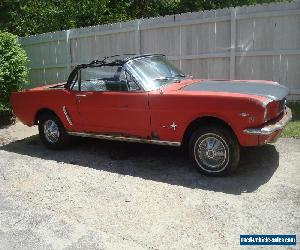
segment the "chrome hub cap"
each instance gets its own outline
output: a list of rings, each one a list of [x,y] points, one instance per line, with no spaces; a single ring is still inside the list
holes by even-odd
[[[44,134],[47,141],[51,143],[56,143],[58,141],[59,137],[59,129],[57,124],[52,120],[47,120],[44,124],[43,128],[44,130]]]
[[[222,139],[214,136],[207,136],[202,140],[198,140],[196,154],[197,152],[197,158],[206,166],[211,169],[217,169],[223,166],[223,165],[227,159],[227,152],[226,148],[227,146]]]

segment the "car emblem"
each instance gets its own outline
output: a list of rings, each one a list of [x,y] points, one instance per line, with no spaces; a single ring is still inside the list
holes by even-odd
[[[249,113],[245,112],[242,112],[241,111],[240,116],[244,117],[249,116]]]
[[[174,120],[172,124],[167,126],[165,125],[161,126],[164,128],[170,128],[174,130],[175,131],[177,126],[179,126],[174,122]]]
[[[175,132],[177,126],[174,121],[170,126]]]

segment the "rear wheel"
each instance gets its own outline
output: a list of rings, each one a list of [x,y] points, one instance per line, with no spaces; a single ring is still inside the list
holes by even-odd
[[[201,127],[195,131],[192,135],[190,139],[189,146],[189,152],[191,160],[193,161],[197,169],[202,173],[206,175],[213,176],[222,176],[230,173],[234,171],[237,167],[239,162],[240,154],[240,148],[236,138],[234,134],[230,130],[223,126],[218,126],[214,125],[210,126]]]
[[[64,147],[68,144],[70,139],[64,128],[63,124],[62,124],[57,116],[51,113],[44,113],[46,114],[42,114],[39,118],[39,123],[38,125],[40,138],[44,145],[49,148],[52,149],[60,149]]]

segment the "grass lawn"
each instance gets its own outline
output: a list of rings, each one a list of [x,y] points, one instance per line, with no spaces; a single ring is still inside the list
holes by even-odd
[[[287,106],[291,108],[293,116],[293,118],[287,125],[283,131],[281,135],[283,137],[293,137],[300,138],[300,102],[296,103],[295,102],[293,103],[288,103]]]

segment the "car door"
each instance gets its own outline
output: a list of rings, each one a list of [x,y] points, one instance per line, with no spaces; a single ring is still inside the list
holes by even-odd
[[[79,84],[79,88],[76,93],[77,107],[81,122],[85,132],[111,134],[125,136],[147,138],[150,134],[150,115],[148,103],[148,93],[143,91],[139,88],[128,88],[129,84],[126,79],[124,71],[121,66],[116,67],[106,66],[91,69],[87,68],[80,71]],[[112,67],[107,69],[106,67]]]

